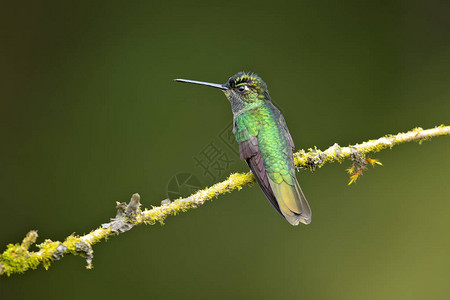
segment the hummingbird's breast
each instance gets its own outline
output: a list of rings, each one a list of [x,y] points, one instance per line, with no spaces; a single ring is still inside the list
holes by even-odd
[[[265,169],[269,176],[273,181],[278,183],[281,179],[284,176],[291,172],[294,168],[292,149],[285,133],[285,125],[281,123],[280,116],[281,114],[275,106],[263,105],[246,113],[247,124],[253,128],[249,131],[252,136],[256,136],[258,142],[259,150],[263,159]]]

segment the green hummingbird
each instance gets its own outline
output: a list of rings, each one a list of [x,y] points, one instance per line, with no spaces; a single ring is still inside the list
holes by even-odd
[[[311,223],[311,210],[296,178],[296,170],[293,157],[294,144],[283,116],[271,101],[266,84],[257,74],[241,72],[231,77],[225,84],[220,84],[182,79],[175,79],[175,81],[201,85],[217,88],[223,91],[230,102],[234,118],[233,131],[235,138],[239,145],[240,159],[246,161],[263,192],[275,209],[292,225],[307,224]]]

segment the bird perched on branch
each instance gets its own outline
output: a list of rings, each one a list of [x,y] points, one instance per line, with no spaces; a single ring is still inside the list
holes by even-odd
[[[240,72],[232,77],[224,84],[220,84],[182,79],[175,79],[175,81],[208,86],[222,90],[230,102],[234,117],[233,132],[239,145],[240,158],[246,161],[263,192],[275,209],[292,225],[307,224],[311,223],[311,210],[296,178],[293,154],[294,144],[283,116],[271,101],[266,83],[257,75]]]

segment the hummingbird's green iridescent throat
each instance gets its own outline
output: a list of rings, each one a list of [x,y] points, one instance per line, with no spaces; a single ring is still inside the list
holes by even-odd
[[[241,72],[231,77],[225,84],[220,84],[182,79],[174,79],[175,81],[207,86],[220,89],[224,92],[230,102],[234,118],[233,131],[235,138],[239,145],[240,158],[246,161],[266,197],[276,210],[292,225],[307,224],[311,223],[311,210],[296,178],[296,171],[293,158],[294,144],[283,116],[280,112],[272,103],[265,83],[257,74]]]

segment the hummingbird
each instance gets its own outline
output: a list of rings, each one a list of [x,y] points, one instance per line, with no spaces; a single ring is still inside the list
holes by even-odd
[[[224,84],[211,83],[207,82],[183,79],[174,79],[174,81],[213,87],[222,90],[230,102],[233,115],[233,132],[239,147],[240,159],[246,161],[257,182],[268,200],[277,211],[283,217],[292,225],[307,224],[311,223],[311,209],[296,178],[296,170],[293,157],[294,143],[288,129],[284,118],[280,111],[272,102],[265,82],[257,74],[240,72],[233,76]]]

